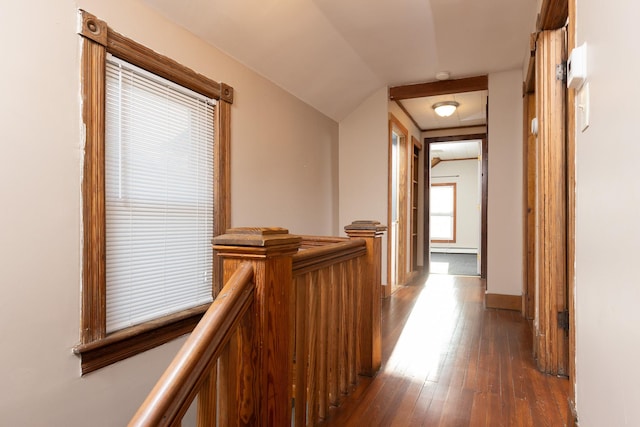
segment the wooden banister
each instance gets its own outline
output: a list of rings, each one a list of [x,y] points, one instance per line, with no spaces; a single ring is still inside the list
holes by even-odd
[[[213,238],[214,249],[219,257],[223,258],[223,270],[225,276],[236,269],[239,264],[248,261],[254,265],[256,288],[256,301],[253,307],[253,341],[250,349],[251,369],[241,373],[243,383],[230,398],[241,400],[236,404],[249,407],[241,425],[270,426],[291,426],[291,373],[292,353],[290,327],[293,316],[291,312],[292,270],[292,256],[298,251],[302,239],[281,228],[232,228],[224,235]],[[230,372],[222,372],[224,376],[235,376]]]
[[[221,352],[244,315],[249,309],[254,299],[253,266],[249,263],[243,263],[235,271],[162,376],[156,384],[142,405],[131,420],[128,426],[169,426],[180,420],[188,408]]]
[[[133,426],[177,426],[198,393],[198,427],[226,425],[289,426],[292,418],[291,401],[294,397],[295,426],[315,425],[326,418],[330,406],[337,406],[356,385],[358,374],[372,375],[380,368],[380,236],[386,228],[376,222],[358,221],[345,228],[349,237],[292,236],[283,228],[234,228],[213,240],[213,247],[223,264],[223,280],[226,284],[129,424]]]
[[[295,321],[291,333],[295,348],[294,352],[295,358],[292,370],[295,379],[293,390],[296,426],[314,425],[326,418],[330,406],[337,406],[355,386],[358,374],[374,375],[380,367],[380,285],[380,235],[387,228],[374,221],[357,221],[345,228],[349,238],[303,236],[302,250],[293,256],[294,298],[292,310],[295,314]]]
[[[364,239],[366,243],[366,254],[363,260],[362,273],[359,284],[362,288],[361,297],[359,301],[357,318],[359,323],[358,327],[360,334],[358,339],[359,373],[368,376],[372,376],[381,368],[381,300],[382,296],[381,281],[381,238],[387,227],[382,225],[377,221],[368,221],[356,221],[345,227],[345,231],[351,239]]]
[[[338,240],[332,240],[315,241],[319,243],[325,243],[299,252],[293,256],[293,274],[294,276],[325,267],[365,255],[366,253],[366,243],[363,239],[355,240],[342,239]]]
[[[301,249],[306,249],[319,246],[347,241],[348,239],[343,237],[323,236],[319,236],[301,235]]]

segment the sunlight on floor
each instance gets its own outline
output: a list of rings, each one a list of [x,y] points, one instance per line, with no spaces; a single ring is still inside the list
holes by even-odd
[[[447,262],[438,262],[432,261],[430,264],[430,273],[435,274],[448,274],[449,272],[449,263]]]
[[[437,276],[431,275],[417,301],[384,370],[391,370],[395,374],[401,374],[421,379],[437,376],[441,363],[447,354],[451,337],[459,317],[460,310],[455,309],[457,305],[453,284],[455,279],[450,276]]]

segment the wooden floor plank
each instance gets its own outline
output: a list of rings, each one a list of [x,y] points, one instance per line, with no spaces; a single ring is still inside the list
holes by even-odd
[[[431,405],[432,399],[438,384],[430,381],[426,381],[423,385],[419,398],[409,419],[409,423],[407,425],[412,427],[415,426],[422,426],[424,422],[425,415]]]
[[[411,381],[410,385],[407,387],[406,392],[401,402],[397,405],[397,409],[393,415],[392,413],[388,425],[392,427],[402,427],[408,425],[421,393],[424,384],[422,384],[416,381]]]
[[[439,275],[402,288],[383,302],[383,367],[375,378],[361,378],[353,395],[347,397],[339,408],[332,408],[323,426],[435,426],[521,427],[563,426],[566,422],[566,401],[569,391],[569,380],[542,374],[536,370],[532,354],[531,325],[516,312],[485,309],[483,305],[484,286],[478,278]]]
[[[487,414],[489,410],[488,393],[484,392],[474,392],[473,400],[470,415],[470,420],[469,427],[485,427],[486,425]]]

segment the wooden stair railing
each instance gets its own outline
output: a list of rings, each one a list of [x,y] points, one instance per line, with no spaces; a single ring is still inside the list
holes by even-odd
[[[253,267],[249,262],[239,266],[209,308],[169,366],[131,420],[128,426],[171,426],[178,425],[194,399],[199,392],[207,393],[211,383],[215,383],[216,362],[228,345],[254,301],[255,285],[253,281]],[[208,399],[199,399],[199,407],[198,411],[199,425],[208,425],[206,419],[206,401],[211,399],[210,395]],[[240,344],[235,340],[235,345]]]
[[[361,269],[361,259],[366,253],[366,242],[361,239],[353,240],[343,239],[337,242],[328,242],[300,252],[293,258],[294,302],[292,310],[295,314],[293,333],[295,343],[293,371],[294,379],[294,420],[296,426],[314,425],[326,417],[330,406],[337,406],[356,384],[358,369],[356,357],[357,345],[357,311],[361,288],[357,286],[358,274]]]
[[[289,426],[292,420],[291,399],[294,398],[295,426],[315,425],[324,419],[330,406],[337,405],[355,386],[358,375],[374,375],[380,366],[381,235],[387,228],[374,221],[357,221],[344,228],[350,238],[326,237],[297,237],[280,228],[235,228],[213,240],[214,249],[223,262],[223,279],[225,286],[129,424],[133,426],[177,426],[198,392],[198,426],[232,425]]]
[[[358,374],[372,376],[379,370],[381,357],[380,326],[381,281],[380,272],[380,237],[386,228],[373,221],[358,221],[344,228],[351,239],[303,236],[302,248],[307,248],[293,256],[294,293],[292,307],[295,318],[291,333],[294,345],[293,369],[294,426],[315,425],[326,418],[330,407],[339,405],[342,401],[355,387]]]

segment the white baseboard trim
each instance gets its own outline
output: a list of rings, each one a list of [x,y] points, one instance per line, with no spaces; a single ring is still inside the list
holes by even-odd
[[[450,253],[471,254],[476,254],[478,253],[478,249],[474,248],[451,248],[435,247],[431,247],[431,252],[440,253]]]

